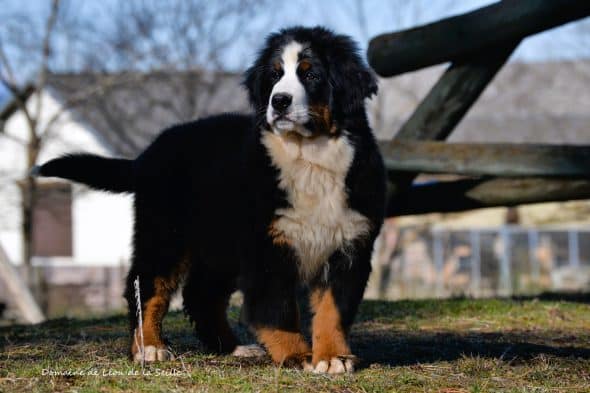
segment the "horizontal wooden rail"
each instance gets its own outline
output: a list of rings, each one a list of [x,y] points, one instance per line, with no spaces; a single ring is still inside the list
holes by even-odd
[[[513,144],[484,144],[450,143],[426,141],[420,142],[399,140],[392,142],[381,142],[380,147],[388,170],[395,171],[434,173],[448,173],[471,176],[522,177],[534,176],[557,177],[583,177],[590,176],[590,146]]]
[[[468,13],[448,18],[429,24],[398,32],[380,35],[370,41],[367,55],[369,63],[380,76],[392,76],[433,65],[466,57],[484,49],[519,41],[525,37],[590,15],[590,0],[504,0]]]
[[[590,179],[522,178],[494,178],[490,179],[468,179],[446,182],[437,182],[421,185],[414,185],[402,195],[396,198],[395,203],[390,203],[388,207],[388,216],[396,216],[433,213],[457,212],[480,208],[504,206],[513,206],[530,203],[553,202],[573,200],[590,199]]]

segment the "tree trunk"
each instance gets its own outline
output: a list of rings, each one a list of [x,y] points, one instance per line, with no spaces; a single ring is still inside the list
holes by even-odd
[[[42,276],[42,272],[39,268],[35,268],[32,263],[32,259],[34,255],[33,236],[34,224],[34,213],[37,200],[37,184],[36,179],[28,174],[24,180],[22,188],[22,227],[23,249],[23,261],[25,280],[38,304],[44,312],[46,312],[45,301],[46,297],[43,289]],[[37,137],[33,137],[27,147],[27,168],[32,168],[36,163],[38,155],[40,142]]]

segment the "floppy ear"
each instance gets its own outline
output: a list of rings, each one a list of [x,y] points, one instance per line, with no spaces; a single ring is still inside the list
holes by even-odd
[[[348,36],[336,35],[330,45],[330,77],[334,92],[334,100],[338,107],[343,109],[344,114],[348,114],[364,110],[364,100],[377,93],[378,88],[376,78],[369,68],[365,64],[359,55],[356,45]]]
[[[242,84],[247,90],[251,104],[256,108],[258,108],[261,100],[261,91],[262,87],[261,84],[262,64],[260,64],[260,61],[256,61],[254,64],[245,71],[243,79]]]
[[[250,102],[256,109],[266,105],[265,91],[268,93],[268,83],[265,78],[265,68],[272,54],[272,48],[277,47],[278,43],[281,39],[281,35],[278,33],[273,33],[268,36],[262,49],[258,52],[256,60],[245,72],[243,77],[242,84],[248,91]]]

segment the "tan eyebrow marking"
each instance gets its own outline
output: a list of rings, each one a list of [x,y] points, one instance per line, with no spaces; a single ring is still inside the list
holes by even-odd
[[[280,62],[274,62],[273,64],[273,68],[275,71],[279,71],[283,68],[282,67]]]
[[[301,61],[299,66],[302,71],[306,71],[310,69],[312,67],[311,63],[305,60],[304,60],[302,61]]]

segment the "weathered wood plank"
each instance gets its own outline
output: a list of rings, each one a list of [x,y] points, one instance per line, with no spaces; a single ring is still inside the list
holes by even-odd
[[[419,142],[399,140],[392,142],[381,142],[380,147],[388,170],[414,172],[437,173],[448,173],[471,176],[522,177],[534,176],[561,177],[590,176],[590,146],[554,145],[512,144],[482,144],[450,143],[426,141]]]
[[[525,37],[590,15],[590,0],[504,0],[468,13],[448,18],[426,25],[398,32],[380,35],[370,41],[367,55],[369,63],[380,76],[392,76],[464,57],[486,48],[490,48],[502,43],[519,41]]]
[[[388,216],[394,216],[432,213],[456,212],[488,207],[511,206],[532,203],[565,201],[572,200],[590,199],[590,179],[521,178],[496,178],[494,179],[467,179],[449,182],[440,182],[421,185],[415,185],[403,195],[403,198],[396,198],[396,202],[389,205]]]
[[[9,293],[10,298],[14,301],[24,320],[29,323],[34,324],[45,321],[45,317],[32,295],[29,289],[23,281],[15,268],[8,259],[8,257],[0,244],[0,279],[2,279]]]

